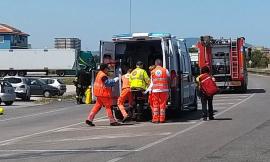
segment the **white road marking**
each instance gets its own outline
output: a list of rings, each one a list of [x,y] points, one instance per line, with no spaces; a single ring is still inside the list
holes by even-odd
[[[141,124],[129,125],[124,125],[124,124],[121,126],[116,127],[108,126],[101,126],[90,128],[92,129],[86,128],[67,128],[56,131],[56,132],[60,132],[75,131],[88,131],[92,130],[109,129],[118,129],[125,128],[123,129],[129,128],[133,128],[144,127],[148,126],[153,127],[153,124],[151,123],[139,123]],[[182,122],[166,123],[156,125],[156,127],[172,125],[185,125],[198,123],[194,121],[191,121],[187,122]]]
[[[124,158],[122,157],[118,157],[114,159],[112,159],[106,162],[116,162]]]
[[[121,150],[120,149],[118,150],[112,150],[114,149],[110,150],[109,149],[107,150],[93,150],[89,149],[87,150],[73,149],[67,150],[69,149],[65,150],[23,150],[17,149],[19,150],[14,149],[16,150],[0,150],[0,152],[133,152],[137,150],[123,150],[125,149]]]
[[[76,138],[70,138],[55,140],[51,140],[39,142],[36,143],[54,143],[59,142],[76,141],[84,141],[93,140],[108,139],[125,138],[130,138],[141,137],[158,136],[166,136],[171,134],[171,132],[166,132],[153,134],[153,133],[146,132],[144,133],[137,134],[131,133],[119,134],[115,134],[99,135],[91,136]]]
[[[244,96],[248,97],[252,95],[253,94],[218,94],[214,96],[214,100],[216,97],[226,97],[230,96],[231,97],[240,96]]]
[[[85,122],[81,122],[77,123],[61,127],[57,128],[56,128],[49,130],[44,131],[31,134],[27,135],[21,136],[14,138],[2,141],[0,141],[0,146],[7,145],[13,143],[22,139],[28,138],[34,136],[46,133],[52,132],[63,129],[73,126],[78,125],[83,123]],[[100,119],[106,118],[105,117],[104,115],[103,117],[97,118],[97,120]]]
[[[213,106],[220,105],[232,105],[236,103],[229,102],[225,103],[227,102],[223,103],[225,102],[217,103],[215,103],[215,101],[213,101]]]
[[[227,109],[224,110],[219,113],[218,113],[214,116],[219,116],[228,111],[241,104],[245,102],[249,99],[253,97],[255,94],[250,95],[248,98],[247,98],[238,103],[237,103],[234,105],[233,105]]]
[[[33,114],[22,116],[10,118],[6,119],[0,120],[0,122],[8,121],[18,119],[30,117],[39,116],[45,114],[53,113],[56,112],[65,110],[75,108],[73,107],[77,107],[79,106],[74,106],[72,107],[64,108],[51,111],[44,112]]]
[[[225,99],[243,99],[250,96],[251,95],[247,96],[224,96],[214,97],[214,100]]]
[[[221,98],[223,99],[217,98],[219,99],[214,99],[213,102],[227,101],[229,100],[227,99]],[[240,98],[236,99],[238,98],[230,98],[229,101],[240,101],[244,99],[238,99]]]
[[[191,130],[203,124],[204,122],[205,121],[202,121],[198,122],[198,123],[183,130],[175,133],[169,136],[165,137],[153,142],[141,147],[137,149],[135,149],[137,153],[138,152],[145,150],[154,146],[161,143],[166,141],[175,137]],[[219,116],[228,111],[245,102],[249,99],[253,97],[256,94],[253,94],[251,95],[247,98],[238,103],[237,103],[233,105],[227,109],[226,109],[215,115],[215,117]],[[119,157],[120,158],[118,161],[122,159],[123,159],[123,157]],[[117,160],[113,161],[116,162],[117,162]]]

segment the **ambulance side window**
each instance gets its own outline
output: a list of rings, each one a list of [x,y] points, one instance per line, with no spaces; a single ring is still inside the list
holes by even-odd
[[[165,56],[165,60],[166,64],[165,63],[166,66],[164,67],[168,67],[168,70],[170,68],[169,59],[170,59],[169,56],[170,58],[169,48],[169,44],[168,40],[165,40],[164,43]]]
[[[183,60],[185,60],[183,51],[183,49],[184,51],[183,46],[181,41],[178,41],[178,48],[179,54],[180,58],[179,56],[180,62],[179,60],[180,64],[180,70],[182,73],[185,72],[185,61]]]
[[[182,68],[183,73],[191,73],[190,60],[188,56],[188,53],[184,42],[180,42],[180,46],[182,59],[183,63],[183,70]]]
[[[174,52],[173,57],[174,63],[175,67],[174,65],[174,70],[179,71],[181,65],[179,65],[179,62],[180,58],[178,57],[180,57],[177,43],[176,41],[173,41],[173,48]]]

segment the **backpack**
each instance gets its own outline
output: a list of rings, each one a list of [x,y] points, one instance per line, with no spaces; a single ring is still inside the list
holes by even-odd
[[[214,96],[219,90],[215,82],[214,80],[213,82],[212,76],[208,74],[204,74],[199,77],[200,84],[200,88],[203,93],[207,96],[210,97],[210,96]]]

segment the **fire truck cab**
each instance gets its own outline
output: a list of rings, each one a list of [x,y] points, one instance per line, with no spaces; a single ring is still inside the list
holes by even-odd
[[[211,74],[215,77],[217,85],[222,89],[226,89],[227,88],[236,90],[240,92],[246,92],[248,83],[248,76],[246,64],[246,55],[245,38],[241,37],[236,39],[214,39],[210,36],[201,36],[200,40],[197,44],[197,48],[199,49],[198,54],[199,52],[199,58],[198,62],[200,68],[207,66],[210,68]]]
[[[170,74],[170,96],[168,102],[168,108],[175,110],[181,110],[188,107],[191,109],[197,110],[197,99],[194,80],[192,74],[190,57],[184,40],[178,39],[172,36],[168,33],[134,33],[132,34],[124,34],[116,35],[112,37],[112,42],[102,41],[100,43],[100,52],[101,62],[105,62],[108,57],[115,61],[115,65],[111,71],[111,76],[114,77],[118,76],[121,77],[121,75],[126,73],[127,68],[135,69],[137,61],[142,61],[144,64],[144,68],[148,73],[149,77],[150,75],[148,68],[149,66],[154,65],[154,63],[157,58],[163,60],[163,67],[169,70]],[[113,89],[113,93],[116,99],[119,95],[121,90],[121,80]],[[116,105],[116,101],[114,102]]]

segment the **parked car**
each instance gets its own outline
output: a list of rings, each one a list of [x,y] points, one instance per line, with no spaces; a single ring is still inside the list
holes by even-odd
[[[64,82],[60,79],[50,78],[41,78],[40,80],[44,82],[49,85],[50,85],[59,89],[59,94],[57,95],[62,96],[66,91],[66,86]]]
[[[12,86],[9,82],[4,80],[0,80],[0,105],[3,101],[5,105],[12,105],[16,98],[16,93],[14,92],[14,88]]]
[[[14,88],[16,95],[18,98],[22,98],[22,100],[30,100],[31,95],[30,94],[30,87],[31,86],[27,85],[28,79],[26,77],[12,76],[6,76],[8,77],[4,77],[4,80],[8,81]]]
[[[28,84],[30,87],[30,94],[33,95],[48,97],[55,96],[59,94],[60,93],[58,88],[56,88],[52,86],[48,85],[42,81],[36,78],[28,78]]]

